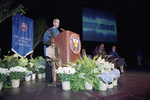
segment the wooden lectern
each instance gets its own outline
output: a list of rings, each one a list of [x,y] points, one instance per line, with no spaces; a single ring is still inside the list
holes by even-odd
[[[60,34],[53,38],[51,42],[52,42],[52,45],[51,46],[47,48],[47,51],[51,52],[49,57],[56,61],[55,63],[55,67],[53,67],[53,82],[57,82],[58,84],[58,77],[57,79],[55,70],[59,67],[63,65],[61,64],[67,64],[68,61],[73,62],[77,60],[78,59],[80,59],[80,55],[81,45],[80,38],[79,34],[77,34],[71,31],[67,30],[60,33]],[[58,60],[59,58],[61,60]],[[57,60],[55,60],[56,58]]]
[[[79,52],[77,54],[72,51],[71,48],[71,35],[74,34],[79,37],[79,35],[75,33],[68,30],[65,31],[61,32],[60,34],[53,38],[54,40],[54,42],[53,42],[58,48],[58,53],[59,53],[57,58],[61,58],[62,64],[67,64],[67,61],[71,61],[71,62],[76,60],[79,59],[80,59],[80,55],[81,43],[79,39],[78,44],[79,42],[78,47],[79,51],[78,49]]]

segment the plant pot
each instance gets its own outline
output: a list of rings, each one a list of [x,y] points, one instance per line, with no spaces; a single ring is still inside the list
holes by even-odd
[[[16,88],[19,87],[20,83],[20,79],[12,79],[12,88]]]
[[[106,91],[107,89],[108,83],[104,83],[104,82],[100,80],[100,84],[99,84],[101,92],[102,91]]]
[[[35,74],[36,73],[32,74],[32,80],[35,80]]]
[[[112,83],[107,85],[109,86],[106,88],[111,89],[113,88],[113,81]]]
[[[69,81],[65,81],[63,82],[62,83],[62,89],[65,90],[70,90],[70,82]]]
[[[118,79],[116,79],[115,81],[114,79],[113,86],[117,86],[117,83]]]
[[[25,76],[25,81],[30,81],[31,77],[31,75],[27,76]]]
[[[87,90],[92,90],[93,88],[94,87],[87,82],[84,82],[85,88]]]
[[[114,64],[112,62],[111,67],[113,70],[114,68]]]
[[[45,73],[43,73],[42,77],[45,78]]]
[[[42,79],[43,74],[38,74],[38,79]]]
[[[3,82],[0,82],[0,90],[2,90]]]

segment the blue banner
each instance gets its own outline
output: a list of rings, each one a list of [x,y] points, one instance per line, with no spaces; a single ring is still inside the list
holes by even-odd
[[[27,17],[19,14],[17,12],[17,15],[12,17],[13,18],[12,23],[12,51],[16,53],[21,57],[25,57],[29,54],[33,52],[32,50],[33,48],[33,34],[34,20]]]

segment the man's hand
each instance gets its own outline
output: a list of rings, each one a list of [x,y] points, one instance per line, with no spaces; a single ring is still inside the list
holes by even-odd
[[[115,60],[118,60],[119,58],[116,59],[115,57]]]

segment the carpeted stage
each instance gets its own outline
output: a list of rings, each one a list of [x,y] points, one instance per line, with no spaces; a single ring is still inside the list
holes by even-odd
[[[0,100],[150,100],[150,69],[132,69],[128,70],[127,70],[125,74],[121,74],[121,76],[118,82],[118,85],[112,89],[108,89],[107,91],[98,91],[94,90],[90,91],[79,91],[76,93],[74,93],[70,91],[63,91],[60,84],[59,86],[58,84],[57,88],[47,86],[48,82],[46,79],[40,79],[42,80],[37,79],[33,81],[27,82],[21,82],[21,84],[19,88],[2,89],[0,92]]]

